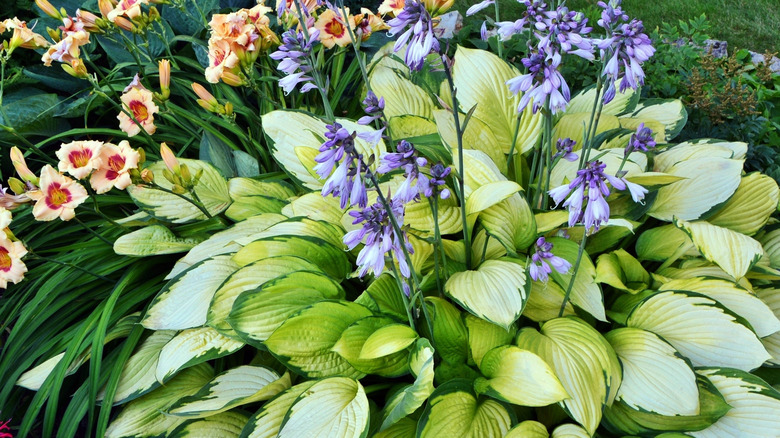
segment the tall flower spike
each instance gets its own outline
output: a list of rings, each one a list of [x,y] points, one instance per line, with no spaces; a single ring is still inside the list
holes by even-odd
[[[356,133],[351,134],[338,123],[334,123],[327,126],[328,131],[324,134],[327,140],[320,147],[320,152],[314,160],[318,163],[314,168],[315,172],[323,179],[327,178],[321,192],[322,196],[332,195],[340,198],[340,205],[342,209],[352,205],[357,205],[362,208],[367,205],[367,195],[363,178],[363,174],[371,171],[362,167],[363,156],[356,151],[355,143]]]
[[[423,3],[417,0],[407,0],[401,13],[387,23],[391,27],[387,35],[394,36],[402,32],[394,46],[394,52],[397,52],[406,45],[405,63],[412,70],[418,71],[422,70],[425,59],[429,54],[440,50],[439,42],[435,35],[433,19]]]
[[[377,120],[381,119],[384,115],[385,102],[383,97],[377,98],[373,91],[368,91],[366,98],[362,102],[365,114],[367,115],[360,118],[357,123],[361,125],[368,125]]]
[[[536,242],[535,246],[536,250],[531,258],[531,263],[529,267],[529,273],[532,279],[536,281],[546,282],[553,268],[558,272],[564,274],[568,272],[571,268],[571,264],[566,260],[560,257],[556,256],[552,253],[553,244],[549,242],[543,237],[539,237]]]
[[[524,93],[518,106],[518,112],[522,112],[529,103],[533,102],[533,112],[536,113],[548,100],[553,113],[564,110],[570,99],[570,90],[559,70],[561,63],[561,55],[557,52],[549,52],[545,49],[540,47],[531,53],[528,58],[523,58],[522,62],[528,70],[527,74],[521,75],[507,81],[507,85],[513,94]]]
[[[631,135],[628,145],[626,146],[625,153],[627,155],[635,151],[647,152],[650,149],[654,148],[656,145],[653,135],[653,131],[649,127],[645,127],[644,123],[641,123],[638,127],[635,133]]]
[[[559,157],[568,161],[572,162],[578,159],[578,155],[573,152],[573,147],[578,143],[570,138],[563,138],[557,140],[556,147],[557,152],[553,157],[553,161]]]
[[[273,60],[281,61],[277,67],[278,70],[284,72],[287,76],[279,81],[279,86],[281,86],[287,95],[299,85],[301,85],[300,91],[304,93],[317,87],[313,82],[313,78],[307,75],[312,69],[309,60],[309,56],[313,48],[318,42],[318,31],[311,32],[307,41],[302,31],[297,32],[291,29],[285,32],[282,36],[282,43],[278,50],[269,55]]]
[[[413,145],[406,140],[402,140],[397,146],[397,152],[384,154],[380,159],[380,166],[376,169],[380,173],[387,173],[393,170],[400,168],[404,169],[406,179],[398,189],[395,194],[395,198],[404,203],[407,203],[420,198],[422,188],[428,187],[428,177],[421,173],[420,168],[427,166],[427,159],[418,156],[417,152]]]

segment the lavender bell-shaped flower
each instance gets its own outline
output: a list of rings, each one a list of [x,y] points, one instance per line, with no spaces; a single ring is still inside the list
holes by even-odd
[[[538,48],[526,58],[522,58],[522,62],[529,72],[511,79],[505,82],[513,94],[524,92],[518,107],[518,112],[522,112],[529,103],[533,101],[533,112],[535,113],[549,100],[551,111],[555,113],[565,108],[570,98],[570,90],[559,70],[561,62],[561,55],[557,52],[549,52],[543,48]]]
[[[535,27],[536,23],[543,19],[544,13],[548,11],[548,5],[542,0],[524,0],[523,2],[527,10],[523,13],[523,17],[513,22],[509,21],[500,22],[496,23],[497,28],[497,32],[503,42],[509,39],[514,35],[521,33],[531,27]]]
[[[432,52],[438,52],[440,48],[439,42],[435,35],[433,19],[421,1],[415,0],[407,0],[402,11],[394,18],[386,23],[391,27],[387,35],[394,36],[402,32],[394,46],[395,53],[406,45],[405,63],[411,70],[420,71],[424,64],[425,58]]]
[[[404,203],[407,203],[420,198],[421,190],[422,186],[427,186],[428,178],[419,169],[427,165],[427,161],[424,157],[419,157],[416,150],[412,144],[405,140],[403,140],[397,144],[397,152],[393,153],[387,153],[380,157],[380,165],[376,171],[380,173],[387,173],[400,168],[404,170],[406,178],[398,189],[395,194],[395,198]]]
[[[362,105],[366,114],[366,115],[360,118],[357,123],[361,125],[369,125],[375,121],[381,119],[384,115],[385,102],[383,97],[379,98],[376,95],[373,91],[368,91],[366,98],[362,101]]]
[[[298,86],[302,84],[300,91],[305,93],[317,87],[313,82],[313,78],[306,75],[313,70],[309,62],[309,56],[314,45],[318,44],[318,30],[313,30],[307,42],[303,33],[291,29],[282,34],[282,43],[277,50],[269,55],[271,58],[280,62],[277,69],[287,75],[279,81],[279,86],[283,88],[285,94],[288,94]]]
[[[571,268],[571,264],[566,260],[551,253],[554,244],[549,242],[543,237],[539,237],[536,242],[536,250],[531,258],[531,263],[529,267],[529,274],[533,280],[545,282],[548,280],[548,276],[554,268],[558,272],[563,274],[568,272]]]
[[[367,205],[367,193],[363,178],[363,173],[371,172],[363,166],[362,156],[355,149],[355,133],[351,134],[337,122],[331,125],[327,125],[328,131],[324,134],[327,139],[320,147],[320,152],[315,159],[318,164],[313,168],[321,179],[327,178],[322,189],[322,196],[332,195],[340,198],[340,205],[342,209],[352,205],[357,205],[362,208]]]
[[[631,137],[625,151],[626,154],[636,151],[646,152],[656,146],[656,142],[653,136],[653,132],[649,127],[645,127],[644,123],[641,123],[638,127],[636,131]]]
[[[587,25],[587,20],[581,12],[570,11],[565,6],[561,6],[552,11],[543,12],[544,18],[536,23],[535,27],[538,31],[537,36],[539,40],[538,46],[549,51],[559,51],[563,53],[576,55],[588,60],[594,60],[592,41],[587,36],[593,29]]]
[[[564,159],[568,161],[572,162],[578,159],[578,155],[573,152],[573,147],[578,143],[570,138],[563,138],[557,140],[556,147],[557,153],[553,156],[553,160],[560,158]]]

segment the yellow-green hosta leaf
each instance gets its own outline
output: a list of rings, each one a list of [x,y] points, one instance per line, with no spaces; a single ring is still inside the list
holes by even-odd
[[[504,180],[506,181],[498,181],[486,184],[481,186],[470,194],[466,201],[466,212],[471,223],[476,220],[476,216],[481,212],[502,201],[522,190],[522,186],[513,181]]]
[[[481,227],[477,232],[472,234],[471,248],[472,256],[472,260],[476,261],[484,259],[486,260],[499,259],[507,255],[507,251],[503,244],[496,238],[488,234],[484,227]]]
[[[507,164],[504,150],[489,126],[477,118],[473,116],[468,122],[465,130],[462,135],[462,145],[464,149],[480,150],[490,157],[499,170],[505,173],[507,169]],[[448,146],[453,156],[458,153],[458,138],[454,118],[451,112],[446,110],[436,110],[434,114],[439,135],[444,143]],[[459,114],[459,123],[462,130],[465,118],[465,114]]]
[[[453,58],[457,60],[453,66],[453,78],[459,104],[465,112],[476,105],[473,117],[483,122],[490,130],[503,148],[503,153],[508,154],[516,131],[517,133],[515,151],[522,153],[532,148],[541,132],[542,118],[540,114],[533,115],[530,105],[520,114],[516,113],[521,96],[510,93],[505,81],[520,75],[519,71],[489,51],[474,49],[469,49],[459,46]],[[442,92],[443,98],[449,104],[448,93]],[[519,128],[516,129],[518,115],[520,117]],[[445,82],[442,86],[443,91],[448,88]]]
[[[276,396],[262,406],[262,408],[251,417],[244,428],[241,433],[240,438],[275,438],[279,436],[280,429],[290,408],[299,396],[312,387],[318,381],[312,380],[308,380],[292,387]]]
[[[265,213],[280,213],[288,203],[287,201],[274,198],[258,194],[259,195],[242,197],[235,200],[225,212],[226,216],[233,221],[239,222],[251,217]]]
[[[402,297],[395,278],[388,273],[384,273],[374,280],[366,289],[354,302],[365,306],[375,311],[375,313],[390,315],[402,320],[407,317]]]
[[[671,258],[678,258],[683,256],[692,257],[696,257],[700,255],[690,238],[685,232],[671,224],[651,228],[641,233],[636,244],[636,249],[637,255],[640,260],[665,261]]]
[[[119,237],[114,243],[113,247],[115,254],[142,257],[157,255],[181,253],[188,251],[200,243],[200,239],[194,238],[182,238],[175,236],[173,232],[167,227],[160,225],[150,225]]]
[[[286,206],[282,210],[282,214],[288,217],[307,217],[312,220],[317,221],[323,221],[335,225],[339,224],[344,212],[340,207],[339,200],[333,197],[323,197],[320,192],[315,192],[306,194],[293,200]]]
[[[105,434],[106,438],[143,437],[154,437],[168,434],[186,419],[164,414],[166,410],[181,398],[194,394],[213,377],[214,373],[210,365],[203,363],[185,370],[169,381],[166,385],[130,402],[120,413],[109,426]]]
[[[480,366],[482,359],[486,353],[494,348],[510,344],[514,337],[516,330],[513,326],[509,330],[471,315],[466,315],[464,319],[465,324],[468,331],[468,337],[470,353],[476,365]]]
[[[404,417],[391,426],[373,435],[373,438],[416,438],[417,422],[409,417]]]
[[[574,150],[579,150],[582,148],[583,136],[591,119],[591,111],[576,113],[567,111],[556,123],[553,128],[553,145],[560,139],[569,138],[575,141]],[[616,116],[608,114],[602,114],[595,132],[594,136],[607,131],[620,128],[620,122]]]
[[[428,93],[405,77],[401,73],[409,70],[404,66],[404,70],[389,68],[384,65],[378,65],[372,71],[370,75],[371,87],[376,96],[385,99],[385,116],[389,119],[397,116],[412,115],[428,119],[433,119],[433,113],[434,105]]]
[[[142,209],[154,217],[163,221],[177,223],[184,223],[207,219],[206,215],[194,204],[183,199],[176,195],[140,185],[130,185],[127,190],[134,202]],[[227,182],[215,167],[208,163],[202,161],[179,158],[179,163],[187,165],[192,175],[203,172],[195,188],[195,192],[206,210],[213,216],[217,215],[226,209],[232,201],[229,195]],[[156,175],[161,175],[166,167],[162,160],[148,167]],[[172,184],[163,178],[156,178],[155,183],[168,190],[172,189]],[[191,194],[186,194],[185,196],[191,199]]]
[[[638,103],[640,93],[636,90],[630,88],[621,93],[616,93],[614,99],[602,107],[602,114],[617,116],[634,110]],[[569,103],[566,107],[566,113],[592,113],[597,97],[595,84],[582,90],[572,97]]]
[[[265,345],[272,354],[290,369],[309,378],[320,378],[334,376],[360,377],[363,375],[332,349],[346,328],[357,320],[371,315],[371,311],[360,305],[346,301],[323,301],[314,304],[288,319],[265,341]]]
[[[734,194],[718,212],[707,220],[712,224],[721,226],[746,235],[753,235],[765,225],[772,213],[777,210],[780,193],[777,182],[772,178],[762,174],[755,172],[742,178],[740,183]]]
[[[696,247],[705,258],[721,267],[724,271],[736,280],[740,279],[756,264],[763,254],[763,249],[757,241],[743,234],[702,221],[694,222],[687,222],[683,220],[676,220],[675,225],[687,233]]]
[[[726,142],[721,140],[707,139],[696,139],[677,144],[669,147],[665,149],[654,158],[654,169],[665,172],[668,169],[681,162],[694,160],[702,158],[715,158],[741,160],[745,158],[747,151],[747,143],[739,142]]]
[[[295,189],[287,183],[279,181],[265,182],[267,181],[259,181],[252,178],[239,177],[235,178],[231,178],[228,182],[229,191],[230,195],[234,200],[239,198],[256,196],[260,194],[264,196],[280,200],[286,200],[296,195]]]
[[[249,418],[247,415],[233,411],[228,411],[208,417],[208,418],[185,422],[174,430],[167,436],[170,438],[190,438],[213,437],[238,437],[245,426]]]
[[[417,333],[407,325],[399,324],[391,324],[380,328],[370,335],[363,346],[360,352],[360,358],[365,359],[373,359],[388,355],[404,349],[413,343],[418,337]]]
[[[431,396],[428,404],[419,421],[417,436],[421,438],[446,437],[481,438],[503,438],[512,426],[512,418],[506,408],[501,404],[488,398],[477,399],[474,394],[470,380],[456,379],[447,382],[436,389]]]
[[[232,260],[239,266],[244,266],[262,259],[281,256],[293,256],[302,258],[315,264],[324,272],[334,279],[344,279],[352,269],[351,264],[346,253],[341,246],[337,247],[326,241],[317,237],[305,236],[298,237],[290,236],[278,236],[259,239],[247,245],[236,253]]]
[[[429,202],[407,203],[404,218],[404,223],[409,225],[415,232],[418,235],[422,237],[433,237],[435,224],[434,224],[432,211]],[[460,209],[454,195],[446,199],[438,201],[438,215],[440,232],[442,235],[458,233],[462,231],[462,222]]]
[[[212,328],[207,327],[184,330],[175,335],[160,351],[154,378],[163,383],[182,369],[210,360],[236,352],[244,346],[244,342],[234,340],[220,334]]]
[[[743,371],[724,368],[697,369],[698,373],[707,377],[723,395],[726,401],[732,408],[725,415],[712,425],[703,430],[689,433],[694,438],[727,438],[750,437],[765,437],[776,436],[780,428],[780,392],[759,378]]]
[[[240,267],[231,260],[232,255],[220,255],[198,262],[168,282],[154,299],[141,324],[146,328],[153,330],[179,330],[203,326],[206,322],[209,303],[220,285]]]
[[[623,249],[619,249],[611,253],[601,254],[597,260],[596,269],[596,281],[600,283],[605,283],[617,289],[631,293],[636,293],[648,287],[650,283],[650,275],[642,266],[640,262]]]
[[[429,315],[432,320],[433,332],[432,336],[438,353],[445,361],[456,363],[465,362],[468,356],[468,336],[467,331],[462,319],[462,313],[452,304],[448,301],[440,297],[430,296],[425,299],[429,309]]]
[[[592,434],[588,433],[584,428],[578,425],[574,424],[564,424],[555,428],[552,433],[551,438],[590,438]]]
[[[356,369],[362,373],[380,375],[384,377],[396,377],[408,373],[408,353],[406,346],[414,342],[413,338],[408,344],[404,341],[382,351],[372,348],[372,353],[379,354],[375,357],[363,357],[361,354],[371,336],[378,331],[385,327],[401,326],[398,324],[393,324],[393,320],[385,316],[370,316],[358,320],[345,329],[338,340],[331,349],[345,359]],[[405,343],[406,347],[397,348]]]
[[[434,351],[427,339],[421,338],[415,342],[409,357],[409,368],[415,379],[413,384],[407,385],[390,397],[382,413],[382,424],[379,430],[384,431],[389,430],[393,425],[403,421],[410,414],[416,411],[428,398],[434,390],[433,382],[434,378]]]
[[[756,294],[772,311],[776,318],[780,318],[780,289],[770,288],[756,290]],[[767,362],[771,365],[776,366],[780,366],[780,332],[777,332],[761,339],[762,342],[768,353],[773,357]]]
[[[513,427],[504,438],[548,438],[549,434],[546,427],[540,422],[530,420],[526,420]]]
[[[569,396],[548,364],[537,355],[531,352],[514,346],[507,345],[495,348],[486,353],[479,367],[485,378],[477,378],[473,384],[478,394],[484,394],[503,401],[523,406],[544,406],[562,401]]]
[[[540,234],[549,232],[562,226],[568,223],[568,211],[564,210],[553,210],[555,211],[540,212],[535,214],[535,220]]]
[[[765,233],[762,233],[756,237],[761,244],[769,259],[770,266],[773,268],[780,268],[780,229],[776,229]]]
[[[266,229],[256,234],[243,238],[238,238],[237,243],[245,246],[256,240],[265,238],[282,236],[299,237],[306,236],[321,239],[339,248],[343,247],[342,239],[344,230],[336,225],[321,221],[313,220],[303,217],[294,217],[273,225]]]
[[[677,99],[646,99],[638,104],[631,117],[655,119],[664,125],[667,141],[677,137],[687,122],[687,112],[682,102]]]
[[[726,312],[712,299],[698,295],[690,295],[680,292],[667,291],[653,294],[639,304],[629,315],[626,326],[639,328],[655,333],[669,343],[695,366],[719,366],[750,370],[758,367],[770,357],[754,333],[730,314]]]
[[[685,177],[681,176],[670,175],[662,172],[655,172],[649,171],[635,174],[627,178],[630,182],[641,185],[647,189],[658,188],[686,179]]]
[[[402,115],[392,117],[387,121],[394,140],[398,140],[417,137],[421,137],[433,134],[437,134],[437,128],[436,123],[429,119],[420,116],[412,115]]]
[[[483,152],[475,150],[463,150],[464,162],[464,190],[466,199],[470,196],[471,192],[486,184],[499,181],[503,181],[507,179],[500,171],[487,154]],[[453,173],[459,173],[459,158],[456,153],[453,157]]]
[[[520,265],[511,261],[503,260],[487,260],[479,266],[477,270],[455,273],[450,277],[445,285],[445,292],[464,308],[476,316],[508,329],[510,325],[520,317],[524,307],[530,285],[526,280],[525,269]]]
[[[171,415],[188,418],[199,418],[208,417],[226,411],[235,407],[263,400],[268,400],[291,386],[290,375],[286,373],[280,377],[276,372],[264,367],[245,365],[230,369],[218,375],[195,394],[178,400],[167,412]]]
[[[582,255],[571,292],[571,303],[581,308],[601,321],[606,321],[606,316],[601,289],[596,281],[596,269],[586,251]],[[576,261],[579,245],[575,242],[562,238],[557,237],[547,240],[553,244],[553,254],[570,262],[573,266]],[[573,273],[558,273],[554,269],[550,276],[564,291],[569,287]]]
[[[533,281],[525,308],[523,312],[523,316],[527,317],[533,321],[542,322],[557,318],[562,304],[565,293],[564,289],[556,283],[552,281],[545,282]],[[576,315],[571,301],[567,302],[562,316]]]
[[[536,240],[537,234],[536,222],[532,211],[527,201],[519,193],[514,193],[506,199],[482,211],[479,215],[480,222],[490,236],[498,240],[508,252],[513,253],[524,250]],[[490,184],[479,188],[488,187]]]
[[[689,365],[680,357],[674,348],[656,335],[645,330],[627,327],[613,330],[605,334],[605,338],[609,341],[619,358],[623,368],[622,382],[617,394],[616,400],[621,400],[632,408],[667,416],[682,415],[697,415],[700,409],[699,402],[699,393],[694,372]]]
[[[535,353],[546,361],[552,368],[569,397],[563,401],[562,405],[570,416],[585,427],[592,434],[600,423],[603,406],[612,404],[620,386],[622,371],[615,352],[605,338],[587,323],[576,317],[565,317],[547,321],[541,325],[541,332],[529,327],[520,330],[516,342],[518,347]]]

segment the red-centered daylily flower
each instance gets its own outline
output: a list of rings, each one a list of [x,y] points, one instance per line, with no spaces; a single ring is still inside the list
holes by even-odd
[[[132,183],[129,171],[138,167],[140,155],[136,150],[132,149],[127,141],[123,141],[116,145],[109,143],[104,144],[100,154],[101,167],[93,173],[90,182],[93,189],[99,194],[105,193],[115,187],[122,190],[128,187]]]
[[[347,24],[352,28],[354,27],[352,20],[342,18],[340,13],[338,14],[331,9],[327,9],[319,16],[314,26],[319,32],[319,40],[326,48],[331,48],[335,45],[342,47],[346,46],[351,43],[350,35]],[[347,15],[349,13],[347,8]]]
[[[8,282],[16,284],[20,282],[23,278],[25,273],[27,272],[27,268],[21,260],[22,257],[27,254],[27,250],[21,242],[17,241],[12,241],[7,237],[5,233],[0,232],[0,288],[6,289]]]
[[[153,93],[139,84],[136,86],[132,85],[125,89],[125,93],[121,97],[122,104],[126,111],[133,115],[133,119],[125,112],[121,112],[117,117],[120,122],[120,129],[125,132],[131,137],[140,133],[142,128],[149,134],[153,134],[156,130],[154,123],[154,114],[158,112],[159,108],[153,101]],[[132,82],[135,83],[137,79]]]
[[[84,179],[94,170],[100,168],[101,162],[99,157],[101,149],[104,143],[100,141],[75,141],[67,144],[62,144],[60,149],[55,153],[60,161],[58,166],[59,172],[66,172],[77,179]]]
[[[34,192],[29,192],[28,195],[37,201],[32,211],[34,216],[38,221],[49,221],[59,218],[64,221],[72,219],[75,215],[75,208],[86,200],[88,196],[85,188],[73,180],[59,173],[51,165],[46,165],[41,169],[40,189]]]
[[[403,11],[405,4],[405,0],[384,0],[382,4],[378,7],[378,13],[382,15],[390,14],[396,16]]]

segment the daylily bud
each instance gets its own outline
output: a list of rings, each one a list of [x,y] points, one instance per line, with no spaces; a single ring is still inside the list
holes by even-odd
[[[177,184],[178,178],[171,171],[166,168],[167,169],[163,169],[163,174],[164,178],[172,184]]]
[[[170,95],[170,62],[165,59],[158,62],[158,66],[159,70],[159,79],[162,99],[167,99]]]
[[[19,149],[15,146],[11,148],[10,155],[11,160],[18,174],[23,181],[32,183],[33,185],[38,186],[39,182],[38,177],[27,167],[25,159],[23,155]]]
[[[187,191],[184,187],[180,186],[182,185],[174,184],[171,190],[175,193],[177,194],[181,194],[182,195],[187,193]]]
[[[102,16],[107,19],[109,13],[114,9],[114,6],[110,0],[98,0],[98,7],[100,11]]]
[[[86,66],[81,59],[73,59],[70,64],[65,63],[61,64],[61,66],[65,72],[74,77],[84,79],[89,76]]]
[[[201,85],[193,82],[191,85],[191,87],[198,97],[197,102],[199,105],[208,111],[217,113],[221,112],[221,106],[218,102],[216,98],[210,93]]]
[[[230,102],[226,102],[224,106],[225,114],[225,115],[229,116],[233,115],[233,104]]]
[[[119,27],[124,30],[132,32],[136,29],[133,23],[129,20],[121,16],[114,19],[114,23]]]
[[[49,1],[45,0],[35,0],[35,4],[45,13],[51,17],[60,20],[63,16]]]
[[[190,185],[192,176],[187,165],[185,164],[180,165],[181,179],[186,187]]]
[[[144,149],[139,147],[136,151],[139,155],[138,164],[141,164],[145,162],[146,160],[146,156],[145,151]]]
[[[80,10],[80,9],[76,11],[76,16],[81,20],[84,25],[84,29],[90,32],[96,32],[100,29],[97,23],[99,19],[96,15],[88,11]]]
[[[25,193],[27,188],[25,184],[20,180],[14,177],[10,177],[7,181],[10,189],[17,195],[21,195]]]
[[[61,39],[60,31],[53,29],[47,27],[46,31],[52,40],[56,43],[60,41]]]
[[[150,22],[152,21],[156,21],[160,19],[160,14],[156,7],[152,6],[149,9],[148,18]]]
[[[237,75],[226,70],[222,73],[221,80],[222,78],[223,82],[231,86],[237,87],[244,85],[244,81]]]
[[[147,183],[151,183],[154,181],[154,177],[153,172],[149,169],[145,169],[141,172],[140,176],[143,181]]]
[[[445,12],[451,8],[454,3],[454,0],[424,0],[423,2],[427,11],[433,16],[435,16]]]
[[[160,153],[163,160],[166,166],[169,170],[175,174],[177,174],[181,171],[181,167],[179,163],[177,158],[173,152],[167,145],[166,143],[161,143],[160,148]]]

